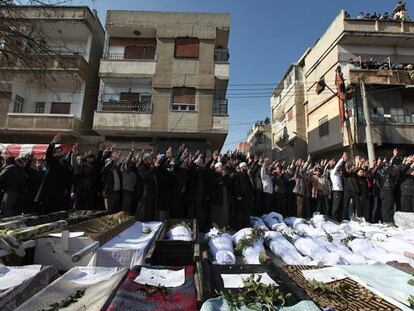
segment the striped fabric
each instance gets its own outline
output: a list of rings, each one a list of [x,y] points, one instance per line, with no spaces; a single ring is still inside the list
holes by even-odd
[[[6,143],[4,144],[0,144],[0,152],[2,152],[4,156],[13,156],[15,157],[24,156],[28,154],[33,154],[37,158],[45,158],[46,150],[49,144],[10,144]],[[69,153],[72,147],[71,145],[56,145],[57,147],[61,147],[65,153]]]

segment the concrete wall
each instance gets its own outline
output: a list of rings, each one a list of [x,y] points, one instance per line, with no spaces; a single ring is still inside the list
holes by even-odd
[[[105,77],[109,76],[114,77],[116,76],[121,77],[134,77],[151,76],[155,74],[156,70],[156,61],[146,60],[137,61],[135,60],[114,60],[102,59],[101,62],[99,73],[101,77]]]

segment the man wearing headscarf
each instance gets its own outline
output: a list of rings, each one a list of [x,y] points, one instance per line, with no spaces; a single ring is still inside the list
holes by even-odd
[[[228,178],[227,173],[225,168],[221,162],[217,162],[214,167],[210,172],[209,185],[209,198],[210,196],[209,204],[210,220],[210,224],[215,224],[220,227],[227,227],[229,224],[229,209],[227,191],[227,186]]]
[[[237,203],[236,208],[236,229],[241,229],[250,226],[250,217],[252,213],[253,209],[254,197],[254,187],[249,175],[249,170],[247,164],[243,162],[239,164],[239,172],[237,176],[236,187],[235,187]]]

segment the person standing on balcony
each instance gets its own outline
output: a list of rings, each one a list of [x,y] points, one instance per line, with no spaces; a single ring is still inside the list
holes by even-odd
[[[61,135],[57,134],[49,145],[46,151],[46,172],[34,202],[39,205],[40,213],[49,213],[68,209],[68,198],[72,180],[68,162],[63,151],[60,147],[56,147],[56,144],[61,141]]]

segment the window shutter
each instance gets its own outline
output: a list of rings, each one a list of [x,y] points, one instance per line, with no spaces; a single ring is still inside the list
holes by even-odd
[[[195,100],[196,90],[195,88],[189,88],[183,87],[181,88],[173,88],[173,96],[172,101],[173,103],[188,104],[195,104]]]
[[[176,38],[175,43],[175,57],[192,58],[198,58],[199,56],[199,40],[196,38]]]

